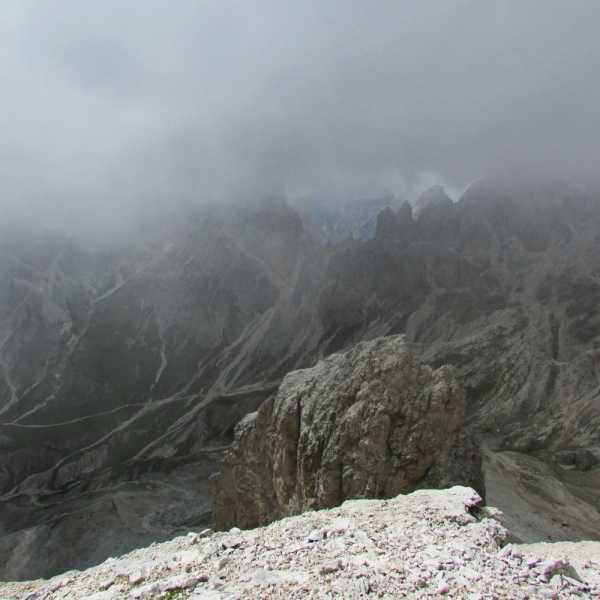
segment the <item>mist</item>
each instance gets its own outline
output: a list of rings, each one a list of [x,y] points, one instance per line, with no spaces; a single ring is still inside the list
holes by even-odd
[[[346,190],[373,195],[384,189],[409,197],[433,183],[442,183],[457,194],[476,179],[503,171],[568,179],[584,186],[598,185],[600,156],[600,46],[596,41],[600,23],[600,4],[593,0],[566,2],[540,0],[485,3],[470,0],[353,2],[221,1],[180,0],[176,2],[104,0],[100,2],[5,0],[0,6],[0,218],[2,222],[41,225],[79,232],[119,229],[144,212],[160,210],[179,202],[239,202],[283,189],[290,199],[319,190]]]

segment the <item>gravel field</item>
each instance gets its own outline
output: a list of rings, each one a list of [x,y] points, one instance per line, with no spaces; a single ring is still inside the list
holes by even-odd
[[[478,599],[600,597],[600,542],[568,542],[519,545],[503,545],[508,533],[501,523],[501,513],[492,508],[482,507],[480,497],[471,488],[456,487],[446,490],[422,490],[389,500],[349,500],[338,508],[287,518],[263,528],[214,533],[209,530],[138,550],[81,572],[73,571],[47,581],[0,583],[0,598],[38,599],[86,598],[97,600],[192,597],[200,600],[275,599],[435,598],[440,597]]]

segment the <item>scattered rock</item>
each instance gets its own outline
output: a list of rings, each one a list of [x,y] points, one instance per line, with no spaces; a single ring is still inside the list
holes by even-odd
[[[244,537],[228,537],[221,540],[221,546],[225,549],[232,548],[236,548],[240,546],[244,543]]]
[[[593,452],[588,449],[584,449],[577,452],[576,463],[577,468],[581,471],[585,471],[589,470],[593,467],[598,463],[598,458]]]
[[[367,595],[370,591],[370,586],[369,582],[366,578],[362,577],[355,580],[353,587],[355,592],[360,595]]]
[[[205,538],[210,537],[212,536],[214,532],[210,529],[206,529],[201,532],[198,535],[199,538]]]
[[[182,587],[184,589],[190,589],[196,587],[196,586],[199,582],[199,578],[195,576],[191,576],[184,581]]]
[[[61,578],[55,580],[51,583],[49,588],[51,592],[55,592],[66,585],[72,582],[72,579],[68,578]]]
[[[594,467],[598,462],[597,456],[590,450],[586,448],[576,450],[569,450],[558,452],[553,456],[557,464],[564,466],[576,466],[581,471],[587,471]]]
[[[324,564],[319,567],[319,573],[323,575],[324,574],[334,573],[335,572],[342,568],[342,560],[337,560],[337,561]]]
[[[123,585],[115,585],[110,588],[106,591],[98,592],[90,595],[80,596],[89,600],[116,600],[120,598],[120,596],[124,589]]]
[[[451,588],[450,587],[447,583],[443,582],[441,582],[436,590],[435,594],[445,594],[449,592]]]
[[[307,537],[307,542],[316,542],[320,541],[324,539],[325,533],[324,529],[313,530]]]
[[[471,599],[600,597],[600,543],[586,542],[568,544],[504,545],[508,533],[494,516],[494,510],[481,510],[481,499],[471,488],[456,487],[446,490],[421,490],[389,500],[355,500],[345,502],[341,507],[318,512],[308,512],[244,533],[245,547],[223,549],[223,541],[238,536],[241,532],[216,533],[206,547],[211,546],[218,559],[202,565],[188,559],[197,552],[191,549],[188,538],[184,537],[136,551],[80,573],[46,582],[42,580],[0,584],[0,598],[34,598],[112,600],[124,598],[144,599],[193,596],[196,600],[254,600],[259,598],[313,600],[344,598],[405,598],[446,597]],[[143,586],[133,582],[141,572],[147,578]],[[103,590],[111,572],[116,583]],[[121,585],[119,574],[132,574]],[[191,563],[191,572],[184,572]]]
[[[103,591],[115,584],[115,580],[114,579],[110,579],[100,584],[98,587],[100,591]]]
[[[224,567],[232,562],[232,559],[229,557],[223,557],[216,561],[215,564],[215,569],[218,570],[222,569]]]

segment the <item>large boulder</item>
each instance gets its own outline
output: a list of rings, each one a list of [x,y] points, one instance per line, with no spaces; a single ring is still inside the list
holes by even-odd
[[[480,454],[469,432],[462,428],[465,412],[465,393],[455,378],[453,367],[443,366],[436,370],[421,363],[408,346],[402,334],[360,343],[344,355],[331,355],[312,368],[291,372],[284,379],[276,394],[238,424],[233,445],[221,462],[220,471],[212,480],[216,526],[225,529],[235,526],[249,528],[266,524],[277,519],[306,511],[334,507],[351,498],[388,498],[423,487],[447,487],[457,484],[472,486],[482,493],[483,483]]]

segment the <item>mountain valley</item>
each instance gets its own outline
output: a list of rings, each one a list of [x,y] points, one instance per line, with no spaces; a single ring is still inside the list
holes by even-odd
[[[73,568],[84,568],[154,541],[163,541],[213,523],[212,502],[208,480],[232,442],[235,425],[276,393],[284,376],[367,341],[402,334],[420,361],[436,369],[450,364],[465,392],[465,425],[473,430],[482,453],[487,501],[505,512],[509,530],[521,541],[600,539],[600,470],[595,466],[600,450],[600,199],[560,183],[481,181],[472,185],[458,202],[452,202],[439,185],[427,191],[414,208],[407,204],[378,213],[375,237],[323,245],[307,216],[277,197],[253,206],[193,208],[149,226],[120,247],[91,248],[56,233],[7,232],[0,244],[0,580],[48,577]]]

